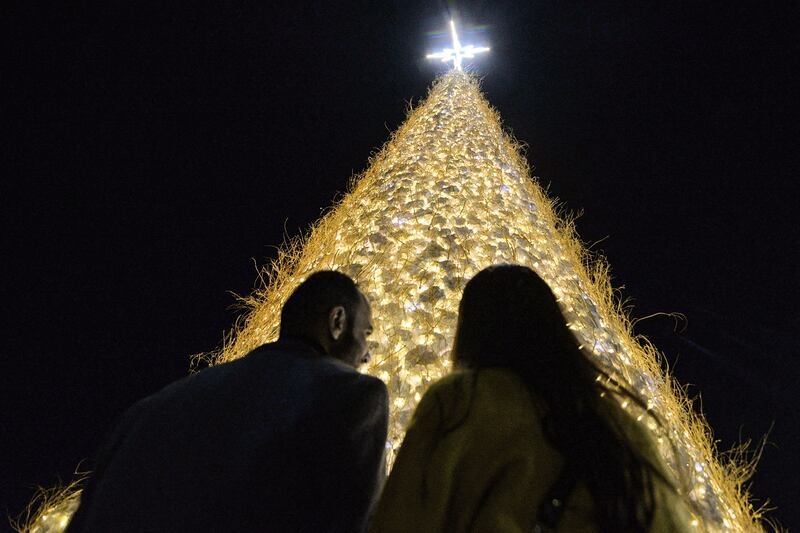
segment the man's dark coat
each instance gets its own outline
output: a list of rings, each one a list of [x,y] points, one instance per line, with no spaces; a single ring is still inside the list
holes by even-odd
[[[68,531],[124,532],[177,531],[311,531],[356,532],[364,529],[367,515],[382,485],[388,414],[387,388],[380,380],[360,373],[336,359],[321,355],[305,343],[290,341],[262,346],[243,358],[193,374],[138,402],[125,413],[98,458],[97,466]]]

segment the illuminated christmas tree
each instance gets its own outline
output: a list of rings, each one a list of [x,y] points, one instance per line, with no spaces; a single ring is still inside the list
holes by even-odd
[[[312,228],[306,237],[286,243],[275,262],[264,269],[264,286],[247,299],[252,309],[212,362],[218,364],[241,357],[257,346],[277,339],[280,307],[294,288],[311,272],[321,269],[337,269],[354,277],[372,304],[375,329],[372,338],[372,363],[364,370],[381,378],[389,387],[391,412],[388,450],[390,463],[399,447],[414,408],[429,385],[450,371],[449,355],[461,292],[466,281],[485,266],[501,263],[524,264],[538,272],[552,287],[578,339],[601,367],[640,394],[651,412],[636,412],[636,406],[622,404],[636,419],[649,428],[676,480],[695,512],[693,525],[700,531],[753,531],[762,529],[740,486],[746,472],[724,467],[716,458],[705,424],[693,412],[682,393],[662,369],[656,349],[633,336],[628,319],[613,296],[604,262],[590,259],[569,223],[559,218],[552,203],[532,177],[515,141],[503,132],[498,115],[485,101],[474,78],[460,69],[461,58],[482,50],[461,46],[454,37],[454,48],[442,55],[457,67],[436,81],[424,103],[415,109],[362,175],[352,181],[350,192]],[[38,531],[59,531],[45,524],[65,521],[75,505],[74,500],[37,518]]]

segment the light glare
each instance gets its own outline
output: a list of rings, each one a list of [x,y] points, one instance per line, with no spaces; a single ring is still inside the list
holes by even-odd
[[[452,19],[450,23],[453,48],[446,48],[441,52],[429,54],[426,57],[430,59],[440,59],[444,62],[452,61],[456,70],[462,70],[462,60],[465,58],[474,58],[477,53],[487,52],[491,49],[488,47],[476,47],[473,45],[462,46],[457,34],[454,21]]]

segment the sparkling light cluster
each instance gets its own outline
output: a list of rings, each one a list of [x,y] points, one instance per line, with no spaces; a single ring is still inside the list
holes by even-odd
[[[11,526],[14,530],[26,533],[62,533],[79,505],[81,492],[79,488],[85,479],[86,472],[76,472],[77,478],[65,486],[48,489],[42,489],[29,504],[21,517],[17,520],[11,520]]]
[[[405,428],[419,399],[430,384],[450,371],[449,354],[456,322],[457,309],[464,283],[482,268],[497,263],[524,263],[539,273],[553,288],[578,339],[603,367],[639,393],[654,416],[624,402],[622,406],[653,433],[664,459],[695,512],[693,524],[698,531],[761,531],[757,517],[739,488],[742,475],[717,462],[707,429],[658,363],[657,352],[646,342],[632,338],[630,324],[615,302],[603,261],[587,261],[585,249],[575,237],[572,226],[558,218],[551,202],[530,175],[517,146],[503,131],[498,117],[482,96],[474,78],[455,69],[435,83],[425,103],[411,113],[405,123],[372,161],[367,171],[353,181],[350,192],[312,228],[307,237],[285,244],[277,260],[263,271],[264,287],[245,299],[253,308],[213,361],[219,364],[242,356],[259,345],[277,338],[279,310],[290,293],[308,274],[319,269],[338,269],[354,277],[371,302],[375,327],[372,340],[373,361],[366,370],[384,380],[390,391],[390,432],[388,446],[390,463],[402,442]]]
[[[79,498],[74,497],[69,504],[61,504],[53,508],[48,512],[41,515],[33,526],[29,529],[30,533],[42,533],[59,532],[64,531],[72,515],[77,509],[79,502]]]
[[[696,513],[698,531],[751,531],[761,529],[739,488],[740,479],[717,462],[703,422],[695,417],[682,394],[661,369],[656,350],[644,341],[634,341],[628,320],[615,302],[603,262],[588,263],[585,250],[570,227],[556,216],[553,205],[530,175],[517,146],[502,130],[498,115],[489,107],[471,76],[455,69],[439,80],[422,106],[414,110],[364,174],[354,181],[351,192],[313,228],[305,242],[292,242],[271,271],[264,290],[251,297],[252,313],[217,360],[228,361],[277,336],[278,311],[291,290],[312,271],[325,268],[338,269],[355,277],[371,302],[375,326],[371,365],[365,370],[386,381],[391,397],[389,457],[394,458],[416,404],[430,384],[450,371],[449,350],[453,340],[458,304],[464,283],[482,268],[496,263],[523,263],[538,272],[552,286],[578,339],[603,367],[638,392],[663,425],[631,404],[622,406],[654,433],[662,454]]]

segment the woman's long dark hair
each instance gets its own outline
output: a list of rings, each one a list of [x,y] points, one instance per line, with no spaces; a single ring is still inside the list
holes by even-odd
[[[543,424],[546,438],[565,458],[566,462],[587,486],[596,507],[598,525],[602,531],[625,532],[644,532],[650,529],[654,513],[653,476],[659,474],[632,449],[601,409],[603,386],[596,378],[605,374],[588,359],[580,349],[549,286],[531,268],[515,265],[501,265],[484,269],[467,283],[461,300],[453,356],[454,365],[464,368],[506,367],[515,372],[545,405]]]

